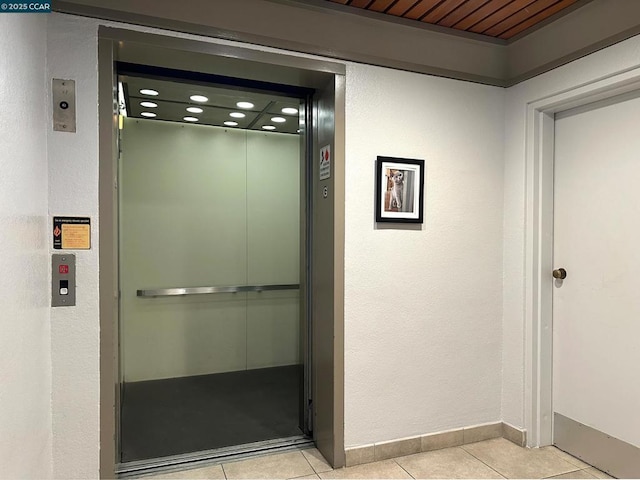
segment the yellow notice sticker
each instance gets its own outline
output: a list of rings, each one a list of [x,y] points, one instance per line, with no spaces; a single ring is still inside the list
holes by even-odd
[[[90,224],[73,224],[63,223],[61,227],[62,239],[62,249],[91,249],[90,234]]]

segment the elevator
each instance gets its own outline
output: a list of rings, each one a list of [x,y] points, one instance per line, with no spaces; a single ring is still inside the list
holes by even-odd
[[[317,165],[321,148],[341,155],[344,129],[344,66],[165,37],[104,27],[100,29],[101,225],[114,225],[112,232],[101,229],[101,284],[114,286],[115,296],[101,295],[103,413],[101,471],[126,476],[316,444],[333,466],[344,465],[343,426],[342,304],[343,274],[343,165],[335,161],[331,177],[320,180]],[[109,93],[118,111],[105,108]],[[116,441],[109,447],[109,429]]]
[[[159,78],[155,69],[119,64],[120,107],[118,183],[119,199],[119,302],[121,383],[120,452],[122,463],[148,460],[280,440],[300,442],[312,432],[303,409],[311,402],[305,358],[307,347],[307,299],[300,297],[300,284],[309,269],[300,243],[306,240],[305,196],[306,164],[304,121],[307,112],[306,91],[288,93],[286,85],[263,90],[259,82],[251,82],[251,89],[242,88],[241,82],[226,78],[227,85],[192,80],[190,72],[163,69]]]

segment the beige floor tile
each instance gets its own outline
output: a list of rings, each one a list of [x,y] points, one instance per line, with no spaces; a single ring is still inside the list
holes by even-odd
[[[295,477],[295,479],[288,479],[291,480],[318,480],[321,478],[316,474],[311,474],[313,475],[308,475],[300,477]]]
[[[548,478],[552,479],[593,479],[597,477],[589,473],[584,470],[577,470],[579,471],[571,472],[551,477]]]
[[[566,461],[576,466],[581,469],[586,469],[592,466],[571,455],[561,450],[554,446],[549,446],[547,447],[543,447],[542,450],[549,451],[559,456]]]
[[[226,479],[221,465],[214,465],[211,466],[193,469],[177,471],[149,476],[141,477],[144,480],[158,480],[162,479],[173,480],[177,479],[182,480],[186,480],[190,479],[199,480],[208,479],[215,480]]]
[[[309,463],[300,451],[283,453],[223,464],[223,468],[227,479],[287,479],[309,475],[313,475],[315,473]]]
[[[393,460],[386,460],[377,462],[339,469],[328,472],[320,473],[321,479],[409,479],[412,477]]]
[[[462,448],[507,478],[545,478],[575,471],[580,469],[557,455],[543,449],[529,449],[518,446],[502,438],[476,443],[462,446]]]
[[[592,475],[596,478],[601,479],[611,479],[615,477],[610,476],[606,473],[599,470],[594,467],[590,467],[584,470],[586,471],[586,472]]]
[[[319,451],[315,448],[301,451],[302,453],[310,464],[316,473],[331,471],[333,469],[329,463],[325,459]]]
[[[435,451],[416,454],[395,459],[397,463],[409,473],[412,477],[422,479],[499,479],[504,478],[495,471],[459,447],[454,447]]]

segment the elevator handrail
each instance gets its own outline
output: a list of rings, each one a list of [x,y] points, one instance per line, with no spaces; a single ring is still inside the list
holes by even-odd
[[[220,286],[198,287],[174,288],[159,289],[137,290],[137,297],[153,297],[176,296],[224,293],[255,292],[282,290],[290,290],[299,289],[300,284],[273,284],[271,285],[255,285],[233,286]]]

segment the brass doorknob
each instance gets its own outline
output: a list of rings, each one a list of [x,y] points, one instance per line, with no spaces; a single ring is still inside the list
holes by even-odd
[[[553,277],[557,279],[565,279],[567,275],[567,273],[565,269],[564,268],[561,268],[553,270]]]

